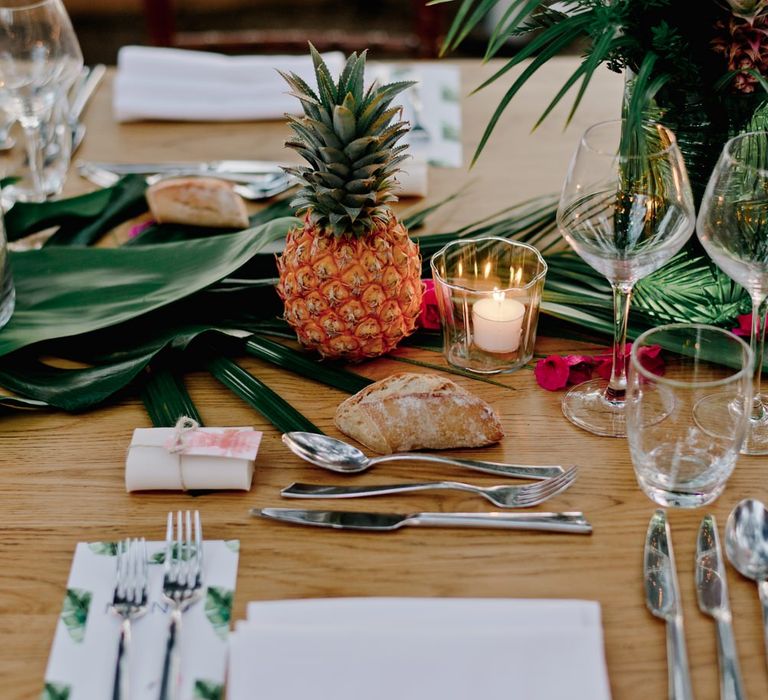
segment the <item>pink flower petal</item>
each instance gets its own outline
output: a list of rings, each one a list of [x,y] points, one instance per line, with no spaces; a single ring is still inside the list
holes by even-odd
[[[537,363],[534,370],[534,374],[538,384],[543,388],[549,391],[555,391],[563,388],[568,384],[569,370],[569,366],[564,357],[555,355],[551,355]]]
[[[738,316],[737,319],[739,325],[731,331],[736,335],[746,337],[751,337],[752,314],[744,314]]]
[[[441,327],[441,321],[437,301],[437,297],[433,280],[428,279],[422,281],[423,287],[423,291],[420,314],[418,319],[418,323],[421,328],[429,330],[439,330]]]
[[[588,381],[593,377],[594,365],[590,358],[585,358],[585,361],[580,362],[570,365],[569,370],[568,383],[573,385]]]

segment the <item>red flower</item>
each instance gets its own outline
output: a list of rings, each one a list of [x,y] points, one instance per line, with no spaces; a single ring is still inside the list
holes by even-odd
[[[562,356],[552,355],[538,362],[535,367],[534,372],[538,384],[549,391],[555,391],[569,385],[578,384],[591,379],[594,371],[605,381],[610,380],[612,367],[612,353],[603,353],[594,356],[574,355]],[[664,372],[664,361],[661,355],[661,346],[656,345],[643,347],[638,351],[641,364],[650,372],[661,376]],[[627,361],[632,344],[628,343],[626,349],[625,362]]]
[[[645,346],[638,351],[638,358],[640,365],[650,373],[656,376],[663,376],[665,369],[665,363],[661,355],[661,347],[657,345]]]
[[[565,357],[565,359],[569,366],[569,370],[568,383],[575,385],[590,380],[592,377],[594,369],[594,363],[593,358],[587,356],[577,355],[570,355]]]
[[[747,337],[751,337],[752,315],[750,314],[738,315],[737,320],[739,324],[736,328],[732,329],[732,331],[735,335]]]
[[[563,388],[567,385],[570,372],[570,368],[566,359],[557,355],[552,355],[536,363],[534,374],[539,385],[549,391],[554,391]]]
[[[441,327],[441,323],[435,288],[433,280],[422,280],[423,291],[420,314],[419,313],[418,324],[421,328],[429,330],[439,330]]]

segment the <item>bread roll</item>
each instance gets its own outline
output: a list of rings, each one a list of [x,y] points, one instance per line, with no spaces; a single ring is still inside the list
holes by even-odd
[[[442,449],[483,446],[497,442],[504,436],[499,418],[487,403],[465,390],[452,381],[437,375],[400,373],[370,385],[339,405],[335,415],[336,426],[344,433],[376,452],[387,453],[425,449]]]
[[[220,179],[204,177],[187,177],[165,179],[147,188],[146,197],[153,216],[158,223],[176,223],[200,226],[245,229],[249,223],[246,207],[242,199],[234,192],[230,183]]]

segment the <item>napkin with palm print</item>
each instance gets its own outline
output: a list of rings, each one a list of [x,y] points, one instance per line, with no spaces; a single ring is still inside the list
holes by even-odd
[[[46,672],[41,700],[102,700],[112,695],[120,618],[109,610],[114,590],[117,545],[113,542],[78,543],[76,550]],[[204,541],[205,596],[183,614],[181,642],[182,666],[182,700],[223,700],[227,641],[238,563],[239,541]],[[133,622],[129,670],[133,699],[158,698],[171,607],[161,598],[165,542],[148,542],[149,572],[149,603],[147,613]]]

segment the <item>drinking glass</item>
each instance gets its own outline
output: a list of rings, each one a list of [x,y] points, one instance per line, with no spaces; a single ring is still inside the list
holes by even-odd
[[[646,331],[634,342],[631,353],[626,411],[627,433],[631,457],[639,485],[649,498],[662,506],[697,507],[710,503],[720,495],[735,465],[747,429],[751,398],[752,351],[743,340],[723,329],[699,324],[671,324]],[[648,349],[657,346],[663,348],[663,362],[649,362],[646,358],[656,356]],[[725,397],[727,401],[713,402],[708,399],[714,394]]]
[[[765,395],[761,393],[761,378],[764,353],[764,326],[761,330],[761,316],[765,316],[764,302],[768,296],[768,132],[751,132],[736,137],[727,142],[709,181],[702,203],[698,221],[698,236],[704,248],[720,269],[749,293],[752,301],[752,314],[751,347],[755,357],[753,401],[748,433],[742,451],[747,454],[768,454],[768,412]],[[711,400],[728,400],[723,396],[713,396]]]
[[[635,283],[660,267],[680,250],[692,233],[695,222],[694,203],[684,162],[673,133],[661,124],[644,123],[638,130],[628,130],[622,120],[597,123],[585,132],[572,159],[562,192],[557,217],[559,229],[575,251],[593,268],[607,277],[613,290],[614,308],[614,339],[610,380],[595,379],[573,387],[563,398],[562,407],[565,416],[576,425],[597,435],[625,437],[626,336],[631,294]]]
[[[72,25],[61,0],[0,0],[0,105],[10,116],[19,121],[25,133],[28,160],[34,191],[31,200],[40,201],[46,199],[43,173],[44,157],[40,126],[51,119],[51,114],[58,97],[66,92],[82,67],[83,59]]]

